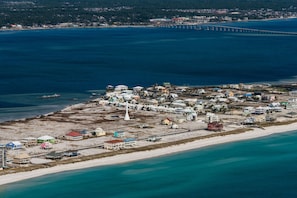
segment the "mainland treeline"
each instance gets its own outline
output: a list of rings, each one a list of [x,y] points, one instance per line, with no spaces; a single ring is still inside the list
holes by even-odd
[[[170,18],[174,16],[197,15],[197,13],[186,12],[182,12],[181,9],[238,9],[242,10],[265,9],[281,10],[286,9],[291,9],[296,10],[297,3],[296,0],[8,0],[4,1],[0,1],[0,26],[5,26],[11,24],[18,24],[32,26],[32,25],[51,24],[66,23],[68,22],[89,24],[94,22],[111,24],[116,22],[133,24],[146,23],[152,18]]]

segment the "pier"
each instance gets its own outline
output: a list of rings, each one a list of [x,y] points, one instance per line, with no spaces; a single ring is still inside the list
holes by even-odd
[[[282,35],[284,35],[297,36],[297,32],[290,32],[280,31],[266,30],[260,29],[246,28],[230,26],[216,25],[208,25],[198,24],[194,25],[190,24],[181,24],[179,25],[173,24],[169,25],[162,25],[158,27],[164,28],[183,29],[187,30],[206,31],[218,32],[237,33],[244,33],[263,34]]]

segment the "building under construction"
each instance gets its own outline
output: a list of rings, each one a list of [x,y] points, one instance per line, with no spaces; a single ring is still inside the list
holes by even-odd
[[[213,123],[208,123],[208,125],[207,129],[211,131],[221,131],[223,128],[223,124],[218,122],[211,122]]]

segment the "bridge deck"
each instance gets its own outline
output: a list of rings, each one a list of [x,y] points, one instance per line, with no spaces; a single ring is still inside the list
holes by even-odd
[[[293,35],[297,36],[297,32],[290,32],[280,31],[266,30],[249,28],[245,28],[229,26],[215,25],[204,25],[198,24],[200,25],[172,25],[162,26],[160,27],[169,28],[186,29],[190,29],[203,31],[207,31],[226,32],[244,33],[248,33],[267,34],[288,35]]]

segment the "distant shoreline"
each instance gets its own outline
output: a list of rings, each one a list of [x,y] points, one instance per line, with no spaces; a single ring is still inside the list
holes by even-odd
[[[20,31],[29,31],[42,30],[46,30],[73,29],[102,29],[107,28],[105,29],[112,28],[157,28],[159,27],[152,24],[147,24],[149,25],[114,25],[100,26],[94,27],[90,26],[78,27],[57,27],[59,26],[53,27],[47,27],[25,28],[14,28],[4,29],[0,29],[0,32]],[[258,19],[252,19],[244,21],[231,21],[217,22],[211,23],[213,22],[198,24],[196,25],[218,24],[231,23],[250,22],[272,21],[277,20],[281,20],[296,19],[297,17],[290,17],[286,18],[278,18]]]
[[[28,31],[45,30],[56,30],[73,29],[102,29],[107,28],[105,29],[114,28],[155,28],[158,26],[150,25],[126,25],[120,26],[113,25],[109,26],[103,26],[93,27],[89,26],[81,27],[52,27],[44,28],[40,27],[36,28],[25,28],[19,29],[15,28],[5,29],[0,29],[0,32],[4,32],[19,31]]]

